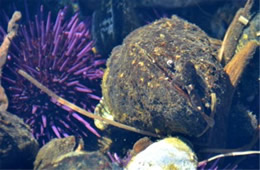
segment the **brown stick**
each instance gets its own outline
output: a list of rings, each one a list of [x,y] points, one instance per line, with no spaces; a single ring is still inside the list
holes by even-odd
[[[127,125],[116,122],[112,120],[107,119],[97,115],[95,115],[89,112],[62,98],[57,95],[49,89],[43,85],[39,82],[24,71],[20,69],[19,71],[18,69],[18,73],[28,80],[33,84],[44,92],[48,95],[53,98],[59,103],[63,105],[65,105],[71,109],[83,115],[93,119],[97,119],[101,121],[103,121],[109,124],[126,130],[135,132],[141,134],[156,137],[161,137],[160,135],[156,134],[146,131],[141,130]]]
[[[230,61],[232,57],[235,53],[236,45],[238,42],[239,38],[241,35],[243,29],[244,29],[246,22],[242,22],[241,19],[241,17],[247,20],[249,20],[251,16],[249,15],[251,15],[250,11],[254,3],[254,0],[248,0],[246,4],[245,3],[245,7],[238,10],[228,29],[226,33],[221,47],[219,51],[218,57],[217,57],[219,61],[223,63],[225,65]]]
[[[257,46],[258,46],[256,42],[254,41],[250,41],[236,54],[228,64],[224,67],[224,71],[229,75],[231,83],[235,89],[243,72],[247,64],[253,55]]]

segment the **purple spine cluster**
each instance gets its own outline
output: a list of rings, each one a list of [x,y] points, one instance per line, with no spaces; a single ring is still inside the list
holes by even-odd
[[[120,158],[117,154],[117,153],[112,154],[109,152],[107,152],[107,154],[112,163],[116,164],[118,166],[122,167],[126,167],[127,165],[130,161],[132,157],[129,152],[128,154],[127,152],[127,154],[124,158]]]
[[[233,170],[237,169],[237,165],[235,164],[236,165],[227,164],[225,167],[219,168],[219,159],[216,160],[212,163],[208,165],[207,162],[203,162],[203,161],[199,163],[197,169],[200,170],[217,170],[221,169],[226,170]]]
[[[99,136],[98,132],[87,122],[87,118],[80,115],[69,108],[48,97],[48,96],[18,74],[16,70],[22,69],[60,96],[77,105],[89,111],[93,111],[100,98],[101,94],[100,84],[103,73],[101,68],[106,63],[103,59],[92,51],[93,45],[91,39],[89,27],[90,20],[80,21],[77,13],[69,19],[65,19],[66,10],[60,10],[54,23],[51,18],[51,11],[45,17],[41,6],[39,15],[35,15],[34,21],[27,21],[26,25],[21,25],[19,29],[18,35],[14,40],[9,51],[8,60],[3,71],[3,78],[2,82],[7,92],[9,99],[9,111],[23,118],[25,122],[31,126],[34,136],[39,142],[43,144],[55,137],[62,138],[71,135],[87,136],[86,130],[90,131],[97,136]],[[0,27],[0,40],[5,34],[4,29]]]

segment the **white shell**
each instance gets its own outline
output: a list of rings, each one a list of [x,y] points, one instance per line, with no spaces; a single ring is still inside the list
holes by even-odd
[[[156,142],[152,144],[143,151],[137,154],[136,156],[132,158],[126,167],[125,170],[159,170],[182,169],[196,170],[197,166],[197,158],[196,156],[190,147],[181,140],[178,138],[173,137],[169,137],[162,140]]]

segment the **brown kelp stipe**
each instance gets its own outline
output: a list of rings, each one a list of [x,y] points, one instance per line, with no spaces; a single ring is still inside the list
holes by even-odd
[[[255,2],[255,0],[247,0],[246,4],[245,4],[244,8],[240,8],[237,12],[233,20],[227,30],[221,47],[217,58],[219,61],[225,65],[231,60],[235,53],[236,45],[238,41],[240,36],[241,36],[242,31],[248,23],[252,14],[250,12]]]
[[[1,45],[0,43],[0,111],[6,111],[8,107],[8,99],[5,93],[5,91],[3,87],[1,85],[2,72],[2,68],[4,65],[6,61],[8,52],[12,39],[17,35],[17,31],[19,26],[17,23],[21,18],[22,16],[20,12],[19,11],[15,11],[10,20],[8,24],[8,34],[5,36],[3,41]]]
[[[258,45],[256,41],[251,41],[247,43],[244,48],[241,49],[229,62],[224,68],[224,71],[229,75],[231,83],[232,84],[234,88],[236,88],[240,79],[240,78],[246,67],[250,59],[251,59],[255,52]]]
[[[83,115],[93,119],[97,119],[105,122],[116,127],[121,128],[126,130],[135,132],[141,134],[156,137],[161,137],[160,135],[138,129],[135,128],[127,125],[122,124],[118,122],[113,121],[93,114],[83,109],[68,101],[57,95],[52,91],[43,85],[39,82],[24,71],[20,69],[17,72],[29,81],[48,95],[53,98],[59,103],[66,106],[75,111]]]

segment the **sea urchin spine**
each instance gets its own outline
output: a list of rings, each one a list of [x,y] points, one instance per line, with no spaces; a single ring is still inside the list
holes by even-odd
[[[17,73],[17,69],[22,69],[60,96],[80,106],[89,111],[93,111],[101,96],[100,82],[104,72],[99,68],[104,65],[105,61],[92,52],[93,43],[91,40],[89,29],[90,21],[80,22],[77,13],[68,21],[65,18],[66,10],[60,10],[56,19],[55,23],[51,23],[51,13],[49,12],[45,22],[44,20],[43,7],[41,7],[40,14],[35,16],[34,22],[28,20],[28,25],[22,25],[19,30],[17,37],[12,42],[6,65],[3,71],[3,86],[5,87],[9,100],[9,111],[24,119],[25,122],[31,126],[33,134],[38,141],[43,144],[52,138],[56,137],[61,138],[69,135],[86,136],[85,129],[89,130],[97,136],[99,136],[96,130],[91,127],[86,118],[79,115],[69,108],[58,103],[54,99],[50,99],[48,96],[26,80]],[[0,26],[0,40],[6,34]]]

